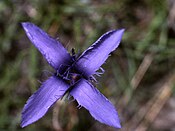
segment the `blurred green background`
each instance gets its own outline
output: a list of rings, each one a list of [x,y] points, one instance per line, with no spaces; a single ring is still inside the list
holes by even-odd
[[[21,22],[29,21],[34,23],[55,38],[58,38],[69,51],[75,46],[76,52],[81,52],[93,43],[99,37],[104,33],[112,29],[126,28],[121,44],[117,50],[113,52],[107,61],[103,66],[105,73],[98,80],[97,88],[114,104],[119,113],[122,125],[121,131],[173,131],[175,128],[175,91],[174,89],[175,81],[175,1],[173,0],[75,0],[73,1],[67,0],[2,0],[0,2],[0,131],[15,131],[19,130],[30,131],[46,131],[50,130],[57,131],[61,130],[66,131],[113,131],[117,129],[105,125],[95,121],[85,109],[77,109],[77,103],[66,101],[62,103],[58,102],[49,111],[44,117],[35,123],[23,129],[19,126],[22,108],[30,95],[39,88],[41,82],[48,78],[53,70],[47,63],[39,52],[35,49],[26,36],[24,31],[21,26]]]

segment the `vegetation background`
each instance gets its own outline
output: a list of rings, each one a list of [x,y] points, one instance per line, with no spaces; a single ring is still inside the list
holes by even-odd
[[[174,88],[175,84],[175,0],[75,0],[73,1],[67,0],[1,0],[0,2],[0,131],[16,131],[20,130],[27,131],[46,131],[50,130],[57,131],[61,130],[70,131],[114,131],[115,129],[95,121],[85,109],[81,108],[80,110],[76,108],[77,102],[70,102],[66,101],[62,103],[58,102],[44,117],[35,123],[23,129],[20,126],[21,111],[25,103],[30,95],[39,88],[41,82],[47,78],[53,70],[49,66],[38,51],[36,50],[27,37],[21,25],[21,22],[29,21],[34,23],[54,37],[59,39],[69,51],[75,46],[76,52],[81,52],[93,43],[99,37],[104,33],[112,29],[126,28],[120,47],[113,52],[107,61],[103,66],[106,72],[98,80],[97,88],[114,104],[119,113],[122,125],[121,131],[175,131],[175,92]]]

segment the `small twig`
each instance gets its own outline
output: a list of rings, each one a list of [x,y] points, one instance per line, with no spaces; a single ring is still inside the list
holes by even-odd
[[[151,64],[153,59],[153,55],[151,54],[147,54],[144,58],[137,71],[131,81],[131,85],[133,89],[136,89],[141,81],[146,72]]]
[[[144,58],[137,71],[131,81],[131,86],[134,91],[138,86],[142,79],[148,69],[152,62],[154,57],[153,56],[152,54],[147,54]],[[122,107],[123,107],[122,109],[121,107],[120,109],[120,110],[124,110],[123,109],[125,106],[126,107],[130,99],[130,97],[127,93],[126,91],[125,93],[121,99],[120,98],[119,104]]]
[[[53,129],[56,131],[63,131],[60,123],[58,119],[59,112],[60,110],[60,106],[62,105],[62,101],[57,101],[54,106],[53,113],[52,121]]]

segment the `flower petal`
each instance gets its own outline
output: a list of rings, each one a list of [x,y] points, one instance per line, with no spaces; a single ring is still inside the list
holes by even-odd
[[[25,106],[24,107],[22,114],[22,118],[21,127],[24,127],[36,121],[45,115],[45,114],[48,110],[58,99],[62,97],[62,96],[68,88],[70,86],[67,84],[59,78],[54,76],[52,77],[51,77],[46,81],[42,84],[42,85],[28,100]]]
[[[63,64],[68,64],[71,58],[67,51],[66,50],[61,44],[61,43],[51,37],[45,32],[41,29],[35,25],[29,22],[23,22],[22,25],[28,37],[34,45],[42,54],[46,59],[50,65],[56,69],[57,69]]]
[[[117,128],[121,128],[120,121],[119,123],[119,118],[114,106],[109,102],[107,98],[100,93],[97,89],[93,87],[93,85],[86,80],[84,78],[77,83],[70,93],[77,101],[79,104],[80,105],[86,108],[95,119],[101,122],[106,124]]]
[[[75,68],[77,68],[78,71],[83,73],[85,77],[89,77],[91,75],[95,74],[95,70],[96,72],[105,61],[108,58],[109,54],[117,48],[121,40],[124,30],[125,29],[120,29],[122,30],[116,30],[110,31],[101,36],[97,41],[86,50],[85,50],[77,61]]]

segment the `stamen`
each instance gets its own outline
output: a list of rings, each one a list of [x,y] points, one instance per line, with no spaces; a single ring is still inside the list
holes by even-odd
[[[96,78],[92,75],[90,76],[90,80],[95,80],[93,81],[97,82]]]

